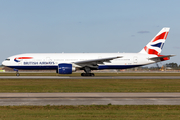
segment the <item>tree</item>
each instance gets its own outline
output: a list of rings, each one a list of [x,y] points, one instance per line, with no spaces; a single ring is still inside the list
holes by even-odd
[[[177,63],[175,63],[171,62],[173,63],[168,63],[167,62],[166,67],[177,68],[179,67]]]

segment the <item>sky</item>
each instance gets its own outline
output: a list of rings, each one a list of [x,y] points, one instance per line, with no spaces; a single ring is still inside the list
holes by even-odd
[[[180,6],[180,0],[174,0],[168,1],[162,0],[113,0],[0,0],[0,43],[1,47],[0,54],[0,62],[10,56],[23,53],[62,53],[60,52],[69,53],[118,53],[116,52],[134,53],[138,52],[164,27],[170,27],[170,31],[167,38],[161,54],[166,55],[173,54],[177,55],[166,63],[175,62],[180,64],[180,42],[179,38],[180,28]]]

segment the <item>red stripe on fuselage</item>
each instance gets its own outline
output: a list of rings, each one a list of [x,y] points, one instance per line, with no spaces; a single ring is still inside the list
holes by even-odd
[[[18,57],[15,59],[32,59],[34,57]]]

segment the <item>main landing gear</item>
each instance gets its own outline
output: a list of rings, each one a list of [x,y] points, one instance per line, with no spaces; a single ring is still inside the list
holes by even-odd
[[[85,73],[81,73],[81,76],[95,76],[95,74],[93,73],[91,73],[91,69],[89,67],[85,67],[84,69]]]

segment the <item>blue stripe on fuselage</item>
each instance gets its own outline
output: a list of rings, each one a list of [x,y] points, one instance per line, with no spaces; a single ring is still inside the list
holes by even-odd
[[[30,70],[54,70],[58,69],[58,66],[6,66],[8,67],[17,69]],[[143,65],[102,65],[98,66],[99,71],[100,70],[105,69],[125,69],[137,67],[138,67]]]
[[[55,70],[59,67],[57,66],[6,66],[8,67],[17,69],[30,70]]]

